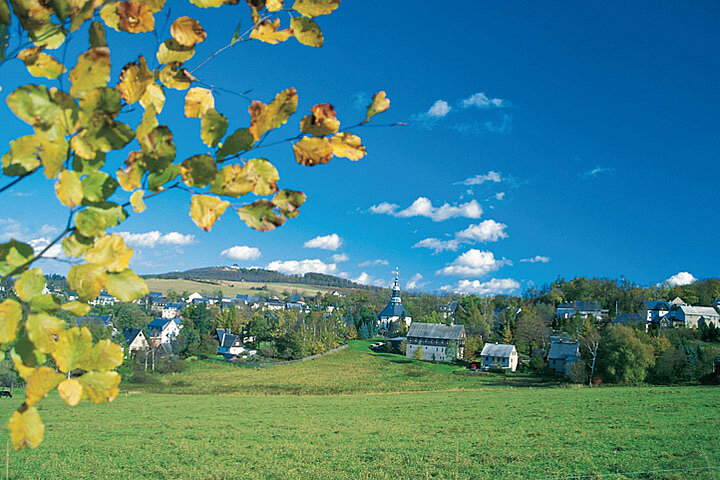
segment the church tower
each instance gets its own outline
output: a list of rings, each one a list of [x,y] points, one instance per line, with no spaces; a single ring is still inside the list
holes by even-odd
[[[378,314],[379,326],[379,330],[388,330],[391,326],[393,322],[403,320],[408,328],[412,320],[406,309],[402,304],[399,283],[399,272],[396,268],[396,272],[390,300],[386,307]]]

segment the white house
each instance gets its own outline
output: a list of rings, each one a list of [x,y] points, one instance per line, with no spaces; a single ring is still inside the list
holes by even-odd
[[[580,358],[579,345],[578,341],[572,341],[568,339],[560,338],[552,338],[551,346],[548,355],[548,368],[557,372],[568,374],[574,363]]]
[[[162,308],[161,315],[163,319],[170,319],[179,318],[182,310],[186,306],[182,303],[176,302],[167,302]]]
[[[240,336],[232,334],[230,329],[216,329],[216,334],[219,346],[217,353],[221,355],[229,355],[231,356],[243,354],[247,351],[243,346]]]
[[[149,344],[142,330],[135,328],[125,328],[122,333],[128,345],[128,349],[130,353],[140,350],[146,350],[149,348]]]
[[[186,300],[187,303],[193,303],[194,300],[201,300],[204,298],[203,297],[200,293],[196,292],[191,293]]]
[[[646,321],[647,324],[659,323],[661,319],[669,313],[671,308],[669,302],[663,301],[645,301],[644,306]]]
[[[700,320],[704,320],[705,324],[708,325],[712,324],[720,328],[720,316],[714,307],[699,306],[679,305],[672,308],[671,315],[674,324],[691,328],[698,328]]]
[[[483,370],[488,370],[491,368],[497,368],[505,370],[515,371],[519,360],[517,351],[514,345],[491,343],[485,344],[481,353],[481,362]]]
[[[406,309],[402,304],[398,282],[399,278],[396,274],[390,300],[386,307],[377,315],[378,321],[378,326],[380,330],[388,330],[394,322],[404,321],[406,326],[410,326],[412,319]]]
[[[421,349],[423,360],[450,361],[456,360],[463,357],[466,334],[464,326],[460,325],[451,325],[415,322],[411,324],[410,328],[406,337],[407,341],[406,357],[413,358],[417,349]],[[455,346],[455,351],[454,355],[448,355],[447,348],[451,345]]]
[[[179,334],[182,327],[178,319],[171,319],[157,318],[149,323],[148,327],[150,331],[151,337],[154,343],[163,344],[171,344]]]
[[[570,318],[577,314],[584,318],[591,317],[597,320],[602,320],[602,313],[607,313],[607,310],[603,311],[601,308],[601,302],[597,301],[574,301],[569,303],[565,302],[560,303],[557,308],[557,319],[565,319]]]

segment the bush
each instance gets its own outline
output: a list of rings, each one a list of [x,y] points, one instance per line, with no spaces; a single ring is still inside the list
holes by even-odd
[[[589,379],[589,373],[586,365],[581,361],[579,360],[574,362],[568,374],[570,381],[574,383],[583,384],[587,383]]]
[[[535,354],[530,358],[529,367],[534,370],[539,371],[543,370],[547,367],[547,363],[542,356],[543,355]]]

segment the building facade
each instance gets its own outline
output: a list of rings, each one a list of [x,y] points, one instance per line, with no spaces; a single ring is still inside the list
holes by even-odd
[[[420,349],[423,360],[452,361],[462,358],[464,354],[464,350],[466,335],[464,326],[460,325],[452,325],[425,323],[420,323],[416,322],[411,324],[407,336],[407,341],[406,356],[411,359],[416,355],[416,351]],[[447,349],[452,346],[453,348]]]

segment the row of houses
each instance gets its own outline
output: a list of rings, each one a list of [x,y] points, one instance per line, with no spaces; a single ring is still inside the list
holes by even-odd
[[[612,322],[627,325],[639,325],[647,331],[654,328],[676,328],[680,327],[697,328],[703,323],[707,326],[712,325],[720,328],[720,297],[714,300],[712,306],[705,306],[689,305],[679,297],[669,301],[646,301],[643,305],[643,311],[639,313],[624,313],[615,318]]]

